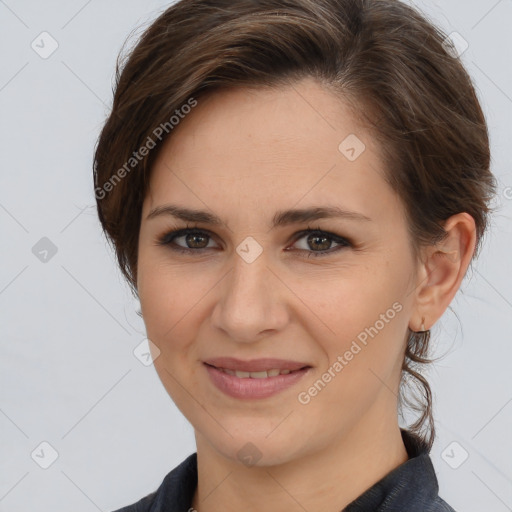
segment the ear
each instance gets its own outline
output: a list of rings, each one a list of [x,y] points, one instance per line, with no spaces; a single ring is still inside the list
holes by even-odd
[[[437,244],[426,247],[422,253],[422,260],[418,267],[413,313],[410,321],[409,328],[414,331],[427,330],[440,318],[452,300],[458,290],[473,256],[476,244],[476,229],[473,217],[467,213],[463,212],[452,216],[442,224],[447,236]],[[424,318],[424,328],[420,327]]]

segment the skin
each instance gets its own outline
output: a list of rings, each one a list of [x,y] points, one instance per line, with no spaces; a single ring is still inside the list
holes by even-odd
[[[459,288],[475,248],[475,223],[466,212],[453,216],[444,223],[448,236],[442,245],[426,247],[418,261],[414,259],[402,202],[384,180],[379,147],[369,131],[352,115],[347,105],[311,78],[285,88],[224,90],[199,101],[198,106],[177,126],[156,159],[143,208],[139,242],[137,286],[148,337],[152,341],[156,371],[170,396],[195,429],[198,458],[198,485],[192,505],[198,512],[310,510],[338,511],[408,458],[399,430],[397,412],[397,396],[408,327],[419,331],[423,317],[426,330],[442,315]],[[299,383],[269,398],[246,400],[227,397],[211,383],[202,361],[219,355],[247,359],[273,357],[306,362],[314,368]],[[187,222],[165,215],[146,218],[153,208],[170,203],[217,214],[224,221],[220,226],[188,223],[208,232],[197,243],[183,236],[173,242],[182,247],[207,247],[187,256],[155,241],[173,229],[187,228]],[[361,332],[373,325],[397,301],[402,308],[307,405],[298,402],[298,393],[306,391],[346,351]],[[371,220],[323,219],[270,229],[272,217],[280,209],[335,205],[367,215]],[[319,247],[299,231],[316,228],[348,239],[354,245],[341,248],[335,240]],[[351,133],[365,143],[366,149],[352,162],[337,147]],[[263,253],[249,264],[235,249],[250,235],[260,244]],[[253,466],[244,465],[236,453],[249,442],[256,446],[261,456]],[[319,250],[331,251],[320,258],[306,255]]]

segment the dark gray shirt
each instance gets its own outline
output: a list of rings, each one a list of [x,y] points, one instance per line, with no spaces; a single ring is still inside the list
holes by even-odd
[[[409,456],[408,460],[390,472],[348,505],[340,512],[456,512],[438,496],[438,481],[426,445],[416,436],[402,429],[402,437]],[[191,509],[193,496],[197,485],[197,453],[193,453],[166,475],[158,489],[135,503],[117,510],[114,512],[187,512]]]

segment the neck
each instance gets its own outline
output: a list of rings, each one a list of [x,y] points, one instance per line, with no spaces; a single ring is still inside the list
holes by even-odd
[[[203,437],[196,430],[198,474],[198,485],[194,495],[192,506],[197,512],[256,511],[276,512],[284,510],[302,512],[306,510],[322,510],[326,512],[339,512],[371,486],[408,459],[395,414],[386,418],[379,409],[327,445],[324,449],[289,461],[280,465],[247,467],[236,460],[230,459],[221,454]]]

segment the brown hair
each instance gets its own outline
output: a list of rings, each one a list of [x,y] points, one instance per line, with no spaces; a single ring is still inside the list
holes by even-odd
[[[301,78],[312,77],[353,106],[354,114],[364,117],[381,146],[386,164],[386,179],[405,205],[413,251],[418,256],[420,247],[441,241],[445,234],[441,223],[456,213],[467,212],[475,219],[477,234],[477,255],[491,209],[488,205],[496,191],[496,181],[490,170],[490,153],[486,122],[470,78],[458,58],[446,50],[445,35],[421,13],[396,0],[181,0],[164,11],[143,33],[125,61],[118,57],[112,110],[99,136],[94,157],[94,177],[98,216],[104,232],[115,251],[120,268],[136,296],[137,256],[142,203],[146,194],[151,167],[163,142],[172,132],[171,116],[179,121],[197,100],[217,89],[241,86],[278,87],[292,84]],[[418,370],[427,360],[430,332],[411,332],[405,353],[400,390],[400,412],[403,400],[419,413],[419,418],[409,429],[423,438],[430,448],[435,436],[430,386]],[[410,377],[421,391],[410,399],[403,392],[405,383]]]

